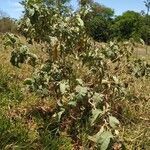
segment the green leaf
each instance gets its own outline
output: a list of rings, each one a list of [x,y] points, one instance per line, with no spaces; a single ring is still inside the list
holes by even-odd
[[[109,123],[112,128],[116,128],[119,124],[119,120],[112,116],[109,116]]]
[[[38,12],[40,7],[40,6],[36,4],[33,4],[33,6]]]
[[[76,79],[77,82],[81,85],[83,85],[83,80],[81,79]]]
[[[32,80],[34,79],[28,78],[26,80],[25,78],[24,84],[28,85],[32,85],[34,81]]]
[[[28,18],[26,18],[25,22],[28,27],[31,25],[30,19]]]
[[[77,102],[75,101],[70,101],[68,104],[68,105],[75,106],[77,105]]]
[[[60,91],[63,95],[69,87],[68,83],[66,82],[60,82],[60,86],[59,84],[60,88]]]
[[[93,125],[97,118],[101,115],[102,115],[103,111],[99,109],[94,109],[96,110],[92,110],[92,116],[91,121],[91,125]]]
[[[103,95],[95,92],[92,98],[95,103],[97,104],[102,101],[103,101]]]
[[[35,12],[35,11],[36,10],[32,9],[29,8],[28,10],[29,16],[33,16]]]
[[[98,144],[99,146],[100,144],[100,150],[107,150],[108,147],[110,143],[110,141],[113,137],[112,133],[109,131],[105,131],[101,132],[101,129],[96,135],[89,137],[89,139]]]
[[[83,27],[84,26],[84,22],[83,21],[80,17],[81,16],[77,15],[77,19],[80,26]]]
[[[81,95],[81,96],[85,96],[87,94],[88,90],[88,88],[87,87],[83,87],[79,85],[75,88],[75,89],[77,93]]]
[[[110,143],[110,139],[114,137],[113,136],[111,132],[110,131],[106,131],[102,133],[100,137],[100,139],[98,143],[102,144],[100,145],[100,149],[102,150],[107,150],[108,147]]]

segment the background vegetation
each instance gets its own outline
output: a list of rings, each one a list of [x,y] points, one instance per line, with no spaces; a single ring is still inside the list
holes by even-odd
[[[150,22],[149,9],[150,5],[149,1],[145,2],[145,4],[147,8],[147,13],[146,13],[143,11],[140,13],[132,11],[128,11],[119,16],[114,16],[114,10],[112,10],[112,9],[99,4],[100,3],[95,3],[91,1],[90,1],[89,5],[91,5],[91,10],[84,19],[87,30],[92,37],[97,41],[105,42],[108,41],[115,39],[122,40],[128,40],[131,38],[132,38],[137,41],[138,41],[141,39],[143,39],[148,45],[149,43],[150,39],[150,30],[149,32],[150,26]]]
[[[8,17],[7,13],[6,15],[3,11],[0,11],[0,33],[4,33],[8,32],[17,33],[17,26],[16,21],[9,17]]]
[[[115,16],[115,12],[114,10],[103,5],[93,1],[94,0],[82,0],[84,1],[79,1],[80,6],[83,7],[86,5],[89,5],[91,10],[88,13],[83,19],[86,27],[86,30],[91,37],[95,40],[97,41],[106,42],[114,39],[121,40],[128,40],[132,38],[137,41],[140,41],[140,39],[143,39],[146,44],[150,44],[150,19],[149,12],[150,4],[149,0],[145,1],[144,0],[143,6],[145,3],[145,6],[147,10],[146,12],[142,10],[141,9],[141,13],[135,12],[130,10],[126,12],[119,16]],[[9,32],[13,32],[13,33],[17,31],[16,23],[17,22],[12,19],[8,17],[8,15],[1,11],[0,14],[0,32],[2,33]],[[63,9],[61,5],[59,6],[62,10],[60,11],[67,13],[67,6],[63,6]],[[45,1],[46,4],[50,6],[55,4],[55,2],[47,1]],[[69,4],[69,0],[67,0],[60,3],[65,3]]]

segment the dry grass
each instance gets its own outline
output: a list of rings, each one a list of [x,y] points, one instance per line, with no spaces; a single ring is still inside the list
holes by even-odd
[[[123,117],[122,125],[120,131],[120,137],[128,150],[150,150],[150,79],[140,79],[133,85],[132,90],[136,91],[137,95],[140,95],[141,99],[138,99],[134,101],[127,100],[122,102],[120,102],[122,106],[123,110],[122,119]],[[35,121],[30,119],[25,116],[31,112],[31,110],[39,111],[39,107],[43,112],[48,110],[45,109],[51,110],[55,104],[51,100],[47,101],[46,100],[42,100],[34,94],[31,94],[26,91],[23,92],[24,98],[20,101],[16,103],[12,101],[8,102],[4,107],[1,107],[0,111],[4,111],[10,118],[20,118],[22,122],[29,132],[29,136],[32,142],[33,140],[38,138],[37,131],[36,133],[38,123],[35,123]],[[4,74],[8,74],[13,80],[9,83],[10,88],[15,84],[21,89],[24,87],[23,82],[24,79],[31,76],[33,72],[33,69],[27,65],[24,65],[19,69],[12,67],[9,61],[11,53],[11,48],[4,49],[0,38],[0,43],[1,47],[0,52],[0,65]],[[136,47],[135,57],[144,57],[150,61],[150,47],[148,47],[147,53],[144,46]],[[29,45],[30,49],[37,54],[41,59],[46,56],[41,50],[43,46],[35,44],[33,46]],[[26,41],[23,39],[21,40],[24,42]]]

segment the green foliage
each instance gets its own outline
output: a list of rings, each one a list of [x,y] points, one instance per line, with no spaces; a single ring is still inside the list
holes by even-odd
[[[20,121],[20,124],[18,120],[18,124],[17,122],[16,126],[13,122],[13,120],[11,120],[3,115],[1,113],[0,118],[0,145],[1,149],[19,148],[28,147],[27,145],[29,144],[27,139],[28,139],[28,134],[27,136],[28,131],[23,127],[22,126]]]
[[[70,137],[60,137],[62,138],[55,136],[54,138],[52,135],[49,131],[45,131],[42,133],[41,131],[40,135],[41,135],[40,137],[41,143],[44,149],[47,150],[51,149],[56,150],[60,149],[65,150],[72,150],[73,146],[72,148],[71,141],[72,140],[68,138]]]
[[[66,2],[67,4],[68,0],[64,0],[60,1],[59,0],[55,2],[46,0],[32,1],[30,1],[26,0],[21,3],[24,5],[25,9],[25,14],[24,18],[20,21],[20,27],[19,27],[22,34],[26,37],[30,39],[33,39],[37,41],[42,40],[42,41],[46,41],[50,40],[49,36],[52,35],[53,35],[53,28],[57,28],[58,27],[53,27],[53,23],[57,20],[55,20],[59,15],[63,15],[65,16],[67,12],[67,15],[69,15],[70,10],[68,6],[67,8]],[[59,21],[58,20],[58,25],[61,26],[61,17]]]
[[[150,16],[144,16],[142,20],[143,24],[142,28],[141,29],[141,37],[144,41],[145,43],[149,45],[150,43],[150,22],[149,24],[150,20]]]
[[[90,10],[87,14],[83,19],[85,23],[86,29],[89,34],[94,40],[99,41],[105,42],[109,40],[111,38],[110,34],[111,36],[111,30],[112,18],[114,14],[114,11],[110,8],[108,8],[104,6],[97,3],[92,3],[91,8],[91,12]]]
[[[122,16],[118,16],[115,20],[115,22],[113,26],[114,30],[115,30],[114,33],[115,35],[113,36],[117,37],[117,36],[121,39],[127,39],[132,38],[137,39],[141,37],[140,32],[142,25],[142,16],[140,14],[133,11],[128,11],[124,13],[123,14]]]
[[[110,143],[110,141],[113,137],[112,133],[109,131],[99,131],[97,134],[92,137],[90,137],[91,140],[99,144],[100,146],[100,150],[107,150]]]
[[[0,66],[0,92],[2,92],[9,91],[9,87],[8,82],[10,80],[10,76],[6,73],[8,72],[4,73],[3,71],[3,68],[1,64]]]
[[[110,31],[111,33],[110,26],[111,28],[109,21],[107,21],[104,17],[100,16],[95,16],[95,17],[90,20],[89,22],[89,19],[86,23],[87,25],[87,29],[91,37],[93,37],[94,40],[103,42],[107,42],[110,38]]]
[[[149,25],[150,20],[149,18],[149,14],[143,15],[139,13],[132,11],[128,11],[119,16],[114,16],[114,11],[110,8],[108,8],[104,6],[97,3],[91,2],[86,7],[90,10],[85,17],[82,17],[82,20],[83,18],[85,24],[86,30],[88,33],[94,40],[99,41],[106,42],[111,40],[112,39],[124,40],[128,40],[131,38],[132,38],[136,41],[140,41],[140,39],[143,39],[146,44],[149,44],[149,37],[150,37],[149,33],[150,23]],[[148,2],[147,1],[146,6],[148,6]]]

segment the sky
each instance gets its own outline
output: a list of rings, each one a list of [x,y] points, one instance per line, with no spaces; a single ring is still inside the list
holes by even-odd
[[[117,15],[121,15],[124,12],[128,10],[133,10],[139,12],[142,10],[145,10],[145,7],[143,1],[145,0],[95,0],[95,2],[97,2],[111,8],[115,10],[115,14]],[[2,11],[7,13],[11,18],[19,19],[22,15],[23,7],[18,3],[22,0],[0,0],[0,10],[2,10]],[[74,8],[78,7],[77,6],[77,0],[71,0],[71,3]]]
[[[22,14],[23,8],[19,2],[22,0],[0,0],[0,10],[6,13],[8,14],[6,15],[8,15],[12,18],[19,19],[20,18]]]

